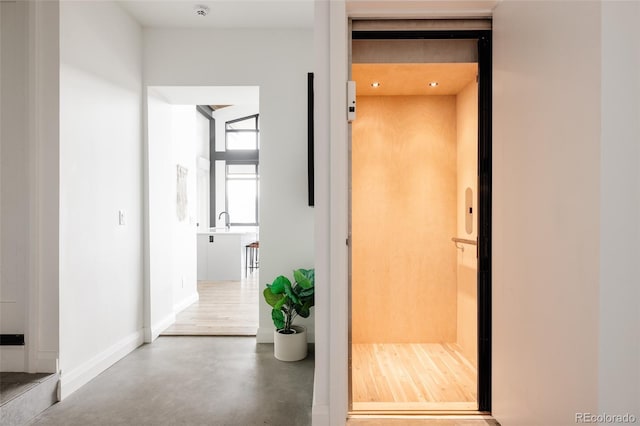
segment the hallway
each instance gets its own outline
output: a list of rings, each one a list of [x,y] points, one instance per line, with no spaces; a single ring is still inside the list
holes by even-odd
[[[162,332],[161,336],[207,336],[255,336],[258,326],[258,304],[259,300],[258,273],[255,272],[240,281],[198,281],[199,300],[178,314],[175,323]]]
[[[299,362],[287,363],[276,360],[273,355],[273,345],[255,343],[255,338],[243,337],[160,337],[153,344],[140,347],[63,401],[51,407],[36,418],[32,425],[98,426],[137,425],[174,425],[255,426],[259,425],[290,426],[310,426],[314,367],[313,346],[307,359]]]

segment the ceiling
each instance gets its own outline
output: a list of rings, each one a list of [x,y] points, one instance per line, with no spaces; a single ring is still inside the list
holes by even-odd
[[[150,86],[149,91],[164,98],[168,103],[178,105],[210,105],[214,104],[239,105],[251,106],[257,108],[259,103],[259,86]]]
[[[123,0],[119,2],[126,11],[145,27],[182,28],[217,28],[221,29],[238,28],[313,28],[314,0],[219,0],[211,1],[189,0]],[[197,16],[194,11],[196,6],[206,6],[209,10],[208,16]]]
[[[200,28],[225,29],[238,28],[242,29],[259,28],[265,29],[286,28],[292,29],[301,28],[312,29],[314,18],[314,0],[118,0],[119,4],[144,27],[155,28]],[[476,76],[476,64],[353,64],[353,72],[357,85],[358,95],[418,95],[433,94],[444,95],[457,93]],[[347,8],[353,16],[357,16],[356,11],[364,11],[362,15],[371,16],[378,14],[392,17],[411,16],[418,11],[423,14],[426,7],[434,16],[440,15],[455,16],[459,14],[469,15],[470,11],[477,11],[478,16],[486,15],[500,0],[441,1],[435,0],[411,1],[347,0]],[[234,99],[227,89],[211,89],[205,94],[201,92],[202,88],[167,88],[162,95],[174,103],[256,105],[258,96],[252,89],[240,90],[240,99]],[[199,5],[208,8],[207,16],[198,16],[194,11]],[[439,81],[439,87],[429,88],[426,84],[430,81]],[[375,90],[369,85],[373,81],[379,81],[382,85]]]
[[[133,17],[145,27],[160,28],[218,28],[222,29],[237,28],[313,28],[314,20],[314,0],[126,0],[117,0]],[[424,18],[426,13],[429,17],[489,17],[499,0],[346,0],[346,8],[349,15],[355,18],[410,18],[419,19]],[[210,10],[206,17],[198,16],[194,13],[195,6],[205,6]]]
[[[352,64],[352,80],[356,81],[356,95],[361,96],[421,95],[454,95],[458,93],[470,82],[476,80],[477,68],[477,63],[449,63],[445,64],[433,63],[423,63],[401,64]],[[376,88],[371,86],[371,82],[379,82],[380,86]],[[437,87],[429,87],[429,82],[438,82]]]

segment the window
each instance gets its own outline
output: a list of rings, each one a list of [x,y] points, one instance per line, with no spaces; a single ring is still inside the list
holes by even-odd
[[[225,166],[225,209],[229,214],[231,226],[258,226],[259,186],[259,139],[258,114],[230,121],[225,124],[225,150],[224,154]]]
[[[256,114],[255,116],[245,117],[228,122],[225,124],[226,136],[226,150],[259,150],[259,144],[258,117]]]
[[[258,164],[227,164],[226,169],[226,209],[232,221],[232,225],[258,225],[258,195],[259,185]]]

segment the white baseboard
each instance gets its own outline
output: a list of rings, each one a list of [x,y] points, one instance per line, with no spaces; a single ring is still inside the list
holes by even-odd
[[[312,426],[330,426],[329,415],[329,409],[328,405],[320,405],[312,404]]]
[[[176,317],[176,313],[171,313],[161,320],[157,322],[151,326],[151,340],[145,342],[149,343],[153,342],[164,330],[170,326],[175,323]]]
[[[269,327],[259,327],[257,331],[256,338],[256,343],[274,343],[274,337],[273,333],[274,331],[274,327],[270,325]],[[310,344],[315,342],[315,337],[314,330],[307,328],[307,340]]]
[[[67,397],[115,363],[135,349],[143,343],[144,334],[142,329],[129,335],[110,347],[99,353],[86,362],[69,371],[65,370],[61,371],[60,390],[60,399],[62,400]]]
[[[177,314],[191,305],[199,300],[199,295],[197,291],[194,291],[193,293],[188,296],[178,303],[174,304],[173,311],[174,309],[174,314]]]
[[[0,346],[0,371],[5,372],[21,372],[25,371],[25,346]]]
[[[144,343],[151,343],[168,327],[175,323],[177,314],[199,300],[199,295],[196,290],[194,292],[178,303],[174,305],[173,312],[169,314],[164,318],[154,323],[148,328],[144,328]]]

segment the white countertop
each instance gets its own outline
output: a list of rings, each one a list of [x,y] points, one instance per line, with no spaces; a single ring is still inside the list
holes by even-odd
[[[235,227],[228,229],[224,227],[220,228],[211,228],[207,231],[203,230],[198,232],[199,235],[234,235],[253,234],[257,234],[259,231],[259,227],[245,226],[239,226]]]

